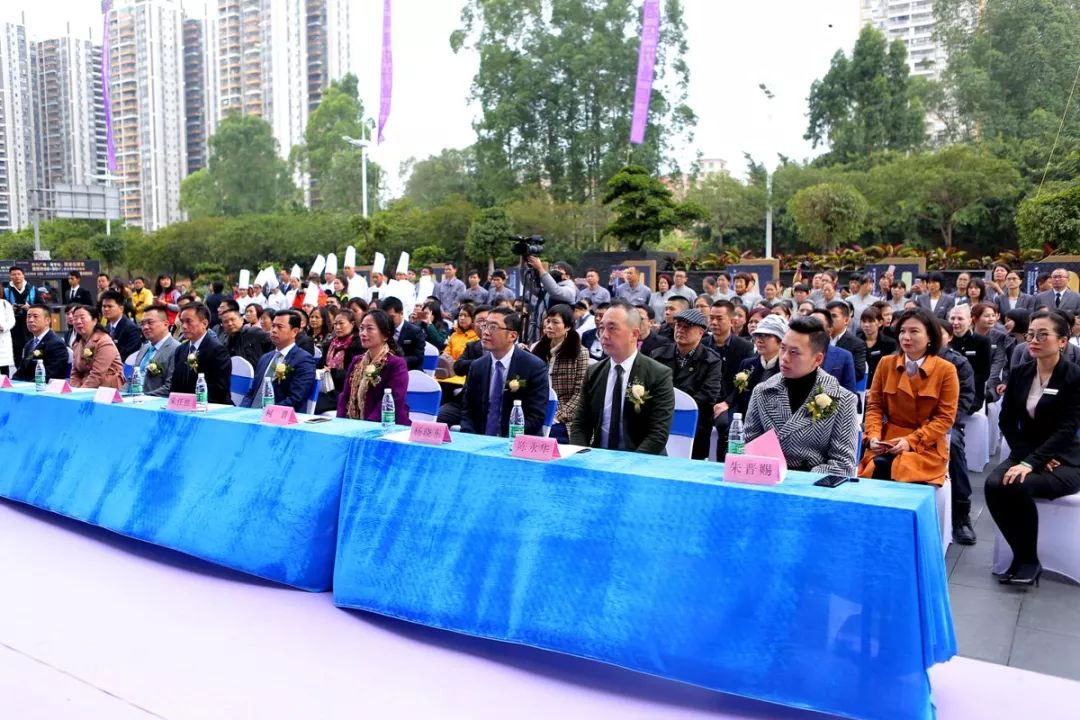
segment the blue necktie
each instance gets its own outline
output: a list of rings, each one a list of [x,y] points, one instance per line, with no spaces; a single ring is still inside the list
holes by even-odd
[[[32,355],[38,346],[40,341],[36,336],[31,343],[29,347],[28,355]]]
[[[156,351],[156,348],[153,344],[145,354],[140,364],[140,371],[145,374],[145,370],[149,362],[152,358]]]
[[[493,385],[490,391],[490,398],[488,416],[485,430],[485,434],[489,436],[499,436],[501,428],[501,418],[504,384],[503,365],[493,359],[495,376]]]

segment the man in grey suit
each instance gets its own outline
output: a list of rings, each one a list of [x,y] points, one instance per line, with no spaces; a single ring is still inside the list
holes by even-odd
[[[1045,306],[1050,310],[1064,310],[1075,315],[1080,313],[1080,294],[1068,288],[1070,272],[1064,268],[1055,268],[1052,272],[1050,277],[1051,289],[1038,294],[1035,302],[1036,308]]]
[[[929,275],[927,282],[928,291],[916,296],[916,300],[919,306],[929,310],[942,320],[947,322],[949,312],[955,304],[955,296],[944,293],[943,289],[944,277],[941,272],[934,272]]]
[[[830,340],[821,322],[801,317],[792,319],[781,345],[779,359],[780,373],[761,383],[752,392],[745,422],[746,440],[752,440],[771,429],[775,430],[789,467],[793,470],[854,476],[857,470],[856,442],[858,427],[855,395],[842,387],[836,379],[821,369]]]
[[[141,330],[146,341],[137,352],[134,366],[140,368],[143,376],[143,390],[145,395],[156,397],[167,397],[170,391],[176,353],[180,345],[170,334],[167,316],[167,308],[163,305],[155,304],[144,310],[141,322]]]

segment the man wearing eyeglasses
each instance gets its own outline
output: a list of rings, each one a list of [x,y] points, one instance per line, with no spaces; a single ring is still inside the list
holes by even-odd
[[[144,310],[140,325],[145,342],[136,355],[134,366],[139,368],[143,377],[143,388],[144,394],[155,397],[167,397],[171,390],[171,385],[176,355],[180,343],[169,334],[167,307],[160,304],[154,304]]]
[[[521,333],[521,315],[505,308],[496,308],[490,312],[481,332],[481,342],[486,354],[470,365],[462,394],[461,431],[469,433],[508,437],[510,414],[515,400],[521,401],[525,417],[525,435],[540,435],[546,414],[550,384],[547,363],[531,353],[516,347]]]
[[[1045,307],[1050,310],[1064,310],[1074,315],[1080,312],[1080,294],[1068,288],[1070,276],[1069,271],[1064,268],[1055,268],[1050,275],[1050,289],[1037,295],[1035,303],[1036,308]]]

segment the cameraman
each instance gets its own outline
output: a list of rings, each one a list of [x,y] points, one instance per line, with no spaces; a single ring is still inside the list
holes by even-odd
[[[565,262],[557,262],[549,273],[542,260],[530,254],[526,259],[527,264],[534,269],[546,294],[545,308],[560,304],[566,304],[571,306],[575,303],[577,292],[577,287],[572,278],[572,270]]]

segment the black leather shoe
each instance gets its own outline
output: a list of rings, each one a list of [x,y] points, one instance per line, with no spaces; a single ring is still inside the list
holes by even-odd
[[[958,544],[970,546],[976,544],[977,538],[972,526],[969,520],[965,519],[962,523],[953,528],[953,541]]]

